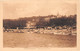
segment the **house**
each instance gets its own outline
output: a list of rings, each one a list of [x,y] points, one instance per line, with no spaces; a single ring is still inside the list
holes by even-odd
[[[36,28],[35,27],[37,21],[34,19],[31,20],[26,23],[26,28],[30,28],[28,29],[32,28]]]
[[[28,21],[27,25],[26,23],[27,28],[35,28],[35,26],[36,22]]]

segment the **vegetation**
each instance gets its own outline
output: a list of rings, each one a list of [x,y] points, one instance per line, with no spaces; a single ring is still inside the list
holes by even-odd
[[[3,20],[3,27],[6,29],[16,29],[17,27],[22,28],[24,28],[26,25],[26,20],[21,19],[15,20],[14,20],[7,19]]]
[[[72,16],[67,16],[69,17],[63,16],[58,18],[52,19],[50,19],[49,24],[49,26],[54,26],[52,25],[59,26],[66,26],[64,25],[69,26],[76,26],[76,15]]]
[[[64,25],[68,26],[73,27],[71,26],[76,26],[76,15],[65,16],[61,16],[59,17],[55,16],[55,18],[51,19],[48,21],[45,20],[45,17],[53,17],[55,15],[50,15],[46,16],[36,16],[38,17],[34,16],[36,17],[25,18],[13,19],[15,20],[8,19],[4,19],[3,22],[3,26],[6,30],[7,28],[10,29],[16,29],[17,27],[22,28],[26,27],[26,25],[28,21],[32,21],[32,19],[38,20],[37,22],[36,20],[36,25],[34,25],[38,28],[52,26],[66,26]]]
[[[47,21],[46,22],[44,18],[40,18],[38,22],[37,22],[35,26],[38,28],[43,28],[47,26],[48,26],[48,22]]]

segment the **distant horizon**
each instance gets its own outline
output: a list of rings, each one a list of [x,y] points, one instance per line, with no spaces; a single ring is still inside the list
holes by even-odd
[[[76,2],[78,1],[74,0],[49,0],[51,1],[47,0],[42,0],[36,1],[38,0],[30,1],[28,0],[24,2],[4,2],[3,5],[3,19],[15,19],[27,17],[38,16],[42,16],[53,15],[57,15],[59,13],[61,15],[67,15],[65,16],[73,15],[77,14],[77,3]]]
[[[37,16],[33,16],[27,17],[21,17],[15,19],[24,18],[28,18],[37,17],[41,16],[42,17],[41,15]],[[67,17],[72,15],[67,15],[69,16],[65,15],[59,15],[60,16],[65,16]],[[78,14],[74,14],[71,16],[76,15]],[[50,15],[45,15],[45,16],[49,16]],[[53,15],[53,16],[57,16],[57,15]],[[58,16],[58,18],[59,18],[59,17]],[[3,19],[4,19],[4,18],[3,17]],[[8,19],[8,18],[7,17],[7,19]],[[43,17],[44,17],[44,16],[43,16]]]

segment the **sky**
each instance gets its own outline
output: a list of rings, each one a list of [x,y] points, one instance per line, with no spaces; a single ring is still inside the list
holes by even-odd
[[[77,13],[77,4],[76,6],[77,2],[76,4],[77,0],[30,0],[22,1],[18,0],[20,1],[5,1],[3,4],[3,19],[14,19],[26,17],[37,16],[42,16],[53,15],[51,14],[56,15],[59,13],[61,15],[68,15],[66,16],[71,15],[73,15]]]

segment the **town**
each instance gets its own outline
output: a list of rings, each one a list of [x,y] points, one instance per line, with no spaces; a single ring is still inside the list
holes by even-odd
[[[7,19],[3,20],[3,29],[4,27],[3,32],[7,32],[20,33],[26,33],[24,32],[28,33],[32,33],[43,34],[51,34],[64,35],[76,35],[77,34],[76,31],[76,15],[65,16],[57,14],[58,15],[54,15],[42,16],[34,16],[27,18],[28,17],[22,18],[20,18],[15,20],[11,20]]]

